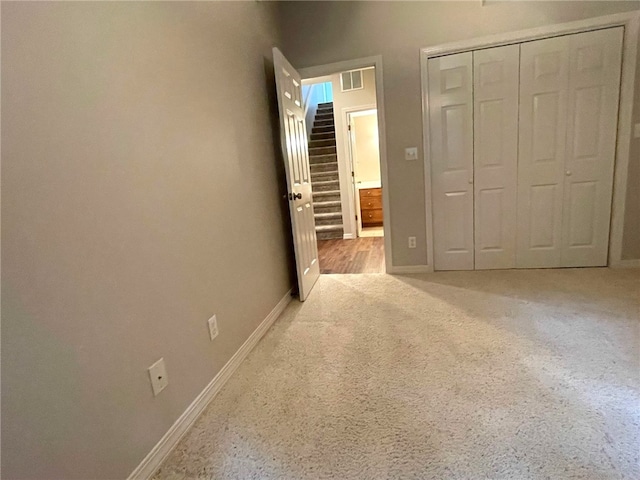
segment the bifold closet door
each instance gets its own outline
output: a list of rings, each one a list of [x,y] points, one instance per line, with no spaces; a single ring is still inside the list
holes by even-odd
[[[571,35],[569,45],[570,54],[567,135],[563,213],[561,265],[565,267],[580,266],[605,266],[607,262],[614,165],[616,144],[623,27]]]
[[[519,44],[474,51],[474,82],[473,87],[474,107],[474,205],[475,269],[502,269],[515,267],[516,241],[516,209],[518,146]]]
[[[569,77],[569,36],[558,37],[521,44],[520,85],[519,156],[518,165],[517,242],[517,268],[556,267],[561,266],[561,246],[567,107],[567,100]]]
[[[472,270],[474,265],[473,198],[473,109],[472,74],[473,60],[471,51],[459,54],[429,59],[427,64],[428,74],[429,118],[432,188],[431,197],[433,213],[434,249],[434,268],[438,270]]]
[[[524,43],[521,47],[518,191],[518,220],[517,267],[524,268],[576,266],[603,266],[607,264],[608,243],[616,136],[621,58],[622,28],[613,28]]]

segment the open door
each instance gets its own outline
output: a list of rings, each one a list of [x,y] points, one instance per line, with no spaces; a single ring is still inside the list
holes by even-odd
[[[293,236],[300,300],[304,302],[320,275],[312,198],[312,192],[304,110],[302,104],[301,78],[278,49],[273,49],[275,75],[279,110],[281,135],[281,147],[284,155],[289,204]]]

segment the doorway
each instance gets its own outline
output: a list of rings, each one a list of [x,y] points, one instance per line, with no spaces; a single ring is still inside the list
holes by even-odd
[[[353,182],[356,218],[357,237],[384,237],[383,225],[384,220],[381,190],[381,183],[380,162],[377,115],[377,108],[347,112],[347,128],[349,135],[349,158],[353,174]]]
[[[384,210],[383,206],[382,181],[375,66],[337,71],[325,75],[302,79],[303,103],[308,136],[308,147],[320,273],[385,273]]]

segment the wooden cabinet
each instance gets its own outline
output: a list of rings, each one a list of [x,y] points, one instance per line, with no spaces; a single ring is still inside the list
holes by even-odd
[[[359,189],[359,192],[362,224],[363,227],[377,226],[381,226],[383,223],[382,198],[382,193],[381,188]]]

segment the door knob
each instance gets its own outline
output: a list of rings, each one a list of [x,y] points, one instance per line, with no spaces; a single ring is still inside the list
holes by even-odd
[[[291,200],[302,199],[302,194],[300,193],[289,193],[289,199]]]
[[[568,170],[565,172],[566,176],[571,176],[572,174],[573,173],[569,170]]]

